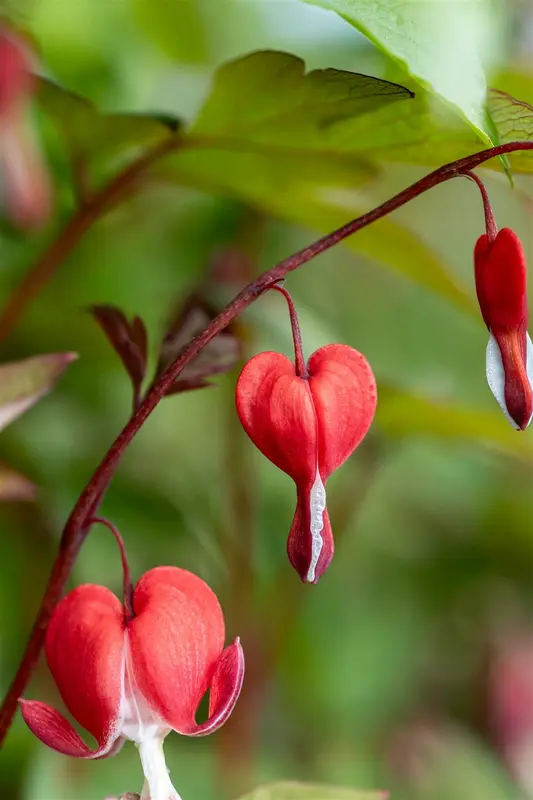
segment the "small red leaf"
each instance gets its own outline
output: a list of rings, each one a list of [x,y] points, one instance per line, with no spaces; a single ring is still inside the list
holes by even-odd
[[[130,323],[122,311],[111,305],[95,305],[90,308],[91,313],[97,321],[120,358],[133,384],[134,390],[138,392],[146,374],[147,356],[147,334],[145,326],[141,319],[136,315]]]
[[[241,343],[236,334],[236,326],[229,325],[227,329],[214,338],[191,363],[187,365],[166,395],[175,394],[184,391],[206,387],[210,385],[207,379],[217,374],[222,374],[234,369],[241,357]],[[191,294],[188,299],[171,324],[161,346],[157,375],[161,374],[185,349],[196,336],[202,332],[212,319],[218,314],[212,305],[197,294]]]

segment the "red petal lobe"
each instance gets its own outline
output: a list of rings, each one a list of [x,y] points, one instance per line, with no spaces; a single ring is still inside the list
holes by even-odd
[[[361,353],[346,345],[337,345],[333,344],[319,349],[310,358],[308,364],[310,376],[309,382],[316,413],[319,440],[318,449],[318,462],[321,476],[324,481],[346,460],[366,435],[374,416],[377,402],[377,392],[375,379],[369,364]]]
[[[158,567],[144,574],[135,588],[133,601],[135,616],[128,626],[134,675],[140,690],[156,713],[178,732],[194,728],[196,710],[210,683],[223,648],[225,632],[222,612],[216,595],[200,578],[185,570],[173,567]]]
[[[519,237],[510,229],[504,228],[499,231],[495,240],[491,243],[486,234],[482,235],[476,243],[474,254],[476,289],[480,308],[487,328],[495,333],[503,329],[518,328],[525,332],[528,322],[528,312],[526,282],[526,265],[524,252]]]
[[[50,669],[67,708],[79,723],[96,738],[100,751],[111,748],[119,733],[119,713],[121,697],[124,647],[124,626],[122,605],[116,596],[106,587],[94,585],[82,585],[68,594],[56,607],[47,631],[45,645],[46,656]]]
[[[236,404],[238,415],[247,434],[262,453],[279,468],[290,476],[299,485],[311,487],[316,473],[317,453],[316,418],[308,381],[296,376],[293,363],[281,353],[265,352],[254,357],[244,367],[238,380],[236,390]]]
[[[28,701],[20,699],[19,703],[24,720],[34,735],[49,747],[60,753],[73,757],[92,759],[112,754],[103,747],[92,750],[86,745],[68,721],[55,709],[39,701]]]
[[[244,656],[238,637],[231,646],[226,648],[218,659],[211,683],[210,689],[209,718],[203,723],[186,730],[181,730],[180,733],[195,736],[203,736],[214,732],[227,720],[232,711],[239,696],[243,682],[245,665]]]

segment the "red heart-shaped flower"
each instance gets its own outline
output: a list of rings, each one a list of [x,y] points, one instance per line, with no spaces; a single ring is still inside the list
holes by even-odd
[[[246,364],[238,380],[236,391],[237,412],[247,434],[262,453],[296,482],[298,502],[288,541],[288,556],[304,581],[315,583],[331,562],[334,546],[326,506],[325,481],[343,463],[363,439],[373,419],[377,398],[375,379],[367,361],[359,352],[346,345],[328,345],[316,351],[307,362],[307,375],[299,378],[293,363],[284,355],[273,352],[260,353]]]

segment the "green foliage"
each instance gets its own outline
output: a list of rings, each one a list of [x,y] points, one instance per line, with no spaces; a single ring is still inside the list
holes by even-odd
[[[76,356],[70,352],[32,357],[0,365],[0,431],[30,408],[47,394]],[[27,478],[0,461],[0,501],[22,501],[35,499],[36,493],[35,487]]]
[[[43,109],[56,125],[72,158],[87,164],[92,158],[100,161],[129,158],[140,151],[154,146],[175,133],[180,124],[178,120],[168,117],[145,114],[121,113],[104,114],[98,111],[94,104],[84,97],[66,89],[51,80],[40,78],[38,90],[38,101]]]
[[[357,138],[357,125],[364,116],[392,102],[411,99],[413,95],[404,87],[368,76],[330,69],[305,72],[305,65],[302,60],[287,53],[263,51],[245,56],[220,67],[215,77],[211,93],[201,110],[191,130],[191,135],[216,136],[221,142],[225,139],[268,145],[293,146],[303,150],[334,150],[338,143],[338,126],[346,120],[355,126],[349,129],[343,128],[343,138]]]
[[[419,83],[441,97],[461,112],[482,141],[489,145],[491,141],[484,114],[486,84],[480,54],[481,45],[486,43],[491,18],[491,8],[487,0],[468,0],[456,3],[393,1],[389,0],[306,0],[335,11],[352,24],[388,55],[399,62]]]
[[[209,41],[204,17],[198,0],[179,0],[179,5],[173,0],[132,0],[135,15],[144,33],[171,58],[189,63],[203,63],[206,59],[209,52]]]
[[[388,795],[384,792],[362,792],[340,787],[323,786],[310,784],[290,782],[284,782],[264,786],[245,796],[240,800],[386,800]]]
[[[19,361],[0,365],[0,430],[33,405],[51,389],[53,385],[59,378],[67,366],[76,356],[70,352],[50,355],[36,356]]]

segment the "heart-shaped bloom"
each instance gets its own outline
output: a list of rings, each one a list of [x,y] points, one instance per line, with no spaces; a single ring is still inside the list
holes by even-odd
[[[526,283],[526,261],[520,240],[511,229],[503,228],[495,236],[483,235],[477,241],[474,253],[476,291],[483,318],[490,334],[486,354],[486,369],[489,386],[505,415],[515,428],[524,430],[529,424],[533,415],[533,345],[527,332],[528,322],[528,309]]]
[[[3,187],[1,199],[14,223],[23,227],[38,225],[46,220],[50,211],[50,189],[48,176],[28,115],[30,103],[35,90],[35,77],[33,73],[33,57],[21,36],[0,22],[0,168]]]
[[[376,384],[371,368],[361,353],[343,344],[323,346],[311,356],[305,368],[297,371],[293,362],[278,352],[264,352],[251,359],[243,369],[236,386],[236,406],[239,417],[247,434],[262,453],[295,481],[297,489],[297,505],[287,544],[289,559],[304,582],[316,583],[327,568],[333,555],[334,543],[326,503],[325,485],[328,478],[350,455],[363,439],[373,419],[377,400]]]
[[[20,701],[23,718],[34,734],[43,742],[60,753],[81,758],[102,758],[116,753],[126,739],[138,746],[145,778],[141,800],[180,800],[171,783],[165,763],[162,746],[165,737],[172,729],[187,736],[202,736],[213,732],[225,722],[234,707],[242,685],[245,659],[238,639],[224,650],[225,627],[221,609],[215,594],[201,579],[187,571],[173,567],[158,567],[144,574],[136,585],[132,599],[133,616],[128,620],[121,602],[108,588],[96,585],[83,585],[70,592],[56,607],[46,634],[45,650],[48,664],[66,706],[72,715],[96,740],[97,746],[92,750],[58,711],[39,701]],[[209,719],[197,724],[195,717],[199,703],[209,689]]]

